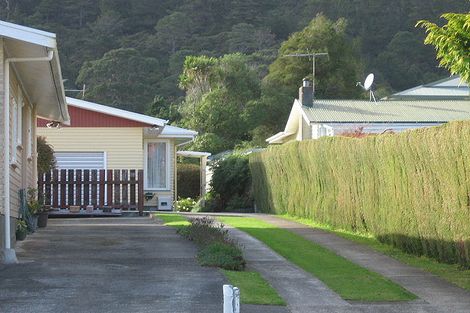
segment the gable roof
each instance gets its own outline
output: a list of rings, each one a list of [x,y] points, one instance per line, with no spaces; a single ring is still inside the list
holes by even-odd
[[[22,84],[25,88],[26,96],[32,104],[36,105],[38,115],[46,119],[62,122],[67,124],[69,120],[66,102],[56,39],[55,34],[11,23],[0,21],[0,38],[4,38],[4,45],[6,54],[4,58],[14,58],[10,64],[10,69],[17,73]],[[45,58],[52,56],[51,61],[31,62],[17,62],[25,58]]]
[[[124,119],[135,122],[140,123],[144,126],[150,127],[153,126],[163,126],[163,129],[159,136],[162,138],[186,138],[193,139],[198,133],[195,131],[182,128],[176,126],[168,125],[168,120],[166,120],[142,114],[116,108],[70,97],[66,97],[69,106],[91,111],[94,112]]]
[[[399,100],[401,99],[405,100],[422,99],[430,99],[428,100],[437,99],[470,99],[470,90],[469,85],[461,80],[460,76],[454,75],[447,78],[434,82],[427,84],[422,85],[405,90],[392,95],[387,99],[395,99]]]
[[[308,121],[318,123],[385,123],[393,123],[398,122],[402,123],[431,122],[439,123],[457,120],[466,120],[470,119],[470,101],[426,101],[422,100],[412,101],[399,101],[395,100],[374,102],[358,100],[316,100],[312,107],[302,106],[302,110],[305,117]]]
[[[165,126],[168,122],[168,120],[165,120],[138,113],[133,112],[99,104],[92,102],[69,97],[66,98],[68,105],[79,108],[95,112],[117,117],[149,125],[150,126],[154,125],[159,126]]]

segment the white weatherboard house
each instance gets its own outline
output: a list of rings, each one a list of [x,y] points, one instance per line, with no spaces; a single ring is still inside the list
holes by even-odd
[[[304,84],[299,90],[299,99],[295,99],[287,122],[284,130],[266,139],[269,144],[281,144],[295,140],[317,139],[324,136],[333,136],[356,130],[361,127],[364,133],[381,133],[389,131],[396,132],[424,127],[436,126],[450,121],[470,119],[470,101],[467,97],[452,99],[440,99],[382,100],[377,102],[360,100],[333,100],[313,99],[313,91],[308,82],[304,80]],[[454,90],[450,86],[447,90]]]
[[[0,263],[12,263],[16,262],[14,243],[16,223],[20,215],[20,190],[37,186],[36,121],[37,116],[60,123],[68,123],[69,119],[63,84],[55,34],[0,21],[0,143],[0,192],[1,196],[0,209]]]

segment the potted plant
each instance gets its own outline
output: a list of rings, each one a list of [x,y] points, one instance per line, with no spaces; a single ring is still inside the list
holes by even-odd
[[[42,206],[37,198],[37,190],[33,188],[28,188],[27,195],[28,193],[27,205],[30,217],[31,217],[28,221],[28,228],[30,232],[35,232],[37,228],[39,215]]]
[[[25,239],[27,235],[28,231],[28,227],[25,221],[21,219],[20,218],[17,222],[16,229],[16,239],[17,241],[21,241]]]

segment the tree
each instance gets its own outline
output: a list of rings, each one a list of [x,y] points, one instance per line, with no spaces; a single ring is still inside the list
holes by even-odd
[[[391,87],[395,90],[403,90],[417,85],[426,83],[430,81],[438,80],[445,73],[436,72],[436,68],[437,63],[433,57],[433,52],[431,48],[423,45],[422,40],[419,35],[411,32],[398,32],[383,51],[379,54],[375,62],[378,69],[383,78],[377,81],[383,82],[384,78],[391,83]]]
[[[295,96],[303,78],[311,75],[312,71],[311,59],[303,58],[284,57],[288,54],[314,52],[328,52],[328,59],[318,59],[317,63],[315,80],[316,88],[316,97],[323,98],[353,98],[359,96],[360,91],[354,84],[360,77],[362,66],[358,53],[353,44],[346,36],[346,20],[340,19],[334,22],[322,15],[317,15],[302,31],[294,33],[281,46],[278,57],[270,67],[269,72],[265,80],[270,83],[290,89],[290,95]]]
[[[346,36],[346,22],[343,18],[334,22],[321,15],[317,15],[302,31],[294,33],[282,44],[276,59],[269,68],[269,74],[263,79],[263,90],[260,105],[266,109],[265,119],[262,123],[274,131],[283,128],[294,98],[304,77],[312,77],[312,61],[307,58],[286,57],[287,53],[328,52],[328,58],[319,58],[316,63],[315,88],[315,97],[320,98],[356,98],[360,96],[361,90],[355,86],[362,71],[362,64],[354,45]]]
[[[56,161],[54,155],[54,151],[51,145],[47,143],[46,138],[38,135],[37,140],[37,151],[38,155],[37,160],[37,166],[38,174],[41,175],[50,171],[56,167]]]
[[[213,133],[224,141],[230,142],[233,148],[240,141],[248,139],[250,130],[258,125],[247,124],[251,120],[247,117],[249,102],[260,97],[260,81],[256,73],[247,63],[247,57],[241,54],[231,54],[218,58],[211,58],[203,56],[197,57],[187,57],[184,66],[183,73],[180,79],[180,84],[187,92],[186,98],[181,109],[184,125],[190,128],[195,129],[201,133]]]
[[[77,85],[86,84],[87,88],[86,98],[106,104],[133,111],[142,112],[151,104],[155,96],[155,89],[161,76],[159,69],[159,64],[157,60],[153,58],[144,57],[135,49],[127,48],[129,49],[116,49],[106,53],[101,59],[93,61],[85,62],[80,71],[77,81]]]
[[[441,15],[448,23],[441,27],[434,23],[423,20],[418,22],[417,26],[425,28],[427,35],[424,43],[434,45],[437,52],[437,57],[441,66],[447,69],[453,74],[457,74],[461,76],[463,80],[470,83],[470,13],[464,14],[449,13]]]

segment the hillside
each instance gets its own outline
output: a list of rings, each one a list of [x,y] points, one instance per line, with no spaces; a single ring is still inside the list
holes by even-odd
[[[185,95],[178,85],[185,57],[189,55],[205,55],[215,57],[237,52],[248,55],[248,61],[260,80],[268,74],[268,66],[277,58],[279,46],[293,33],[302,30],[320,12],[333,21],[343,17],[347,20],[346,32],[348,39],[360,54],[358,62],[364,73],[375,72],[380,90],[387,92],[400,90],[446,76],[446,72],[438,68],[433,48],[423,45],[424,31],[415,27],[416,21],[423,19],[436,21],[443,12],[469,12],[470,2],[466,0],[411,0],[407,1],[367,0],[236,0],[232,1],[210,0],[98,0],[62,0],[59,6],[55,0],[9,0],[0,2],[0,19],[9,21],[57,33],[66,88],[75,89],[87,86],[86,98],[130,110],[162,115],[173,120],[181,118],[179,114],[175,114]],[[68,92],[68,96],[79,96],[73,92]],[[320,75],[328,75],[320,70]],[[285,111],[291,103],[286,103]]]

